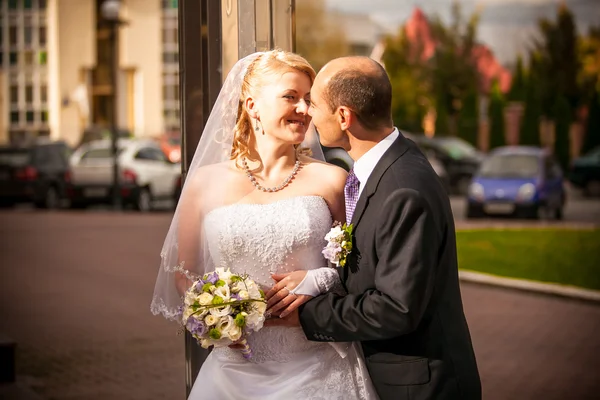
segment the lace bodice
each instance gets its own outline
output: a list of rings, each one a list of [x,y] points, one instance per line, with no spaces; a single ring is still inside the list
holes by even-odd
[[[300,196],[266,204],[235,204],[218,208],[210,212],[205,218],[205,232],[211,256],[216,267],[230,268],[232,272],[249,274],[251,278],[265,289],[270,288],[274,282],[269,274],[289,272],[301,269],[313,269],[326,266],[326,261],[320,252],[326,243],[324,239],[332,224],[332,218],[328,207],[323,198],[316,196]],[[300,328],[267,327],[249,336],[248,341],[253,350],[253,363],[267,360],[288,361],[294,354],[319,346],[329,346],[323,343],[309,342]],[[240,352],[227,348],[213,350],[223,356],[241,358]]]

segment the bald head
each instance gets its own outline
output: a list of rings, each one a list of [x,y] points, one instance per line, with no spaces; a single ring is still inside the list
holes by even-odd
[[[325,65],[318,74],[314,84],[322,88],[323,96],[332,112],[341,106],[349,107],[356,115],[363,127],[369,130],[376,130],[382,128],[389,128],[393,126],[391,115],[391,85],[387,73],[379,63],[367,57],[352,56],[334,59]]]

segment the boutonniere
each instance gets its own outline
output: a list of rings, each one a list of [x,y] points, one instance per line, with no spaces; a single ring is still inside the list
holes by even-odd
[[[344,223],[343,225],[339,222],[335,221],[332,228],[326,236],[327,246],[323,248],[322,253],[326,259],[336,266],[344,267],[346,263],[348,255],[351,253],[353,247],[352,242],[352,234],[353,224],[348,225]]]

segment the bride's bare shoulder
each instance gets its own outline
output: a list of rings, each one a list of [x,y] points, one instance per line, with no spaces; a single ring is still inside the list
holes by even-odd
[[[186,178],[186,184],[196,187],[206,187],[218,179],[222,179],[227,174],[232,173],[235,169],[234,161],[229,160],[220,163],[212,164],[200,167],[195,170],[190,172]]]
[[[324,179],[334,181],[340,181],[345,182],[347,174],[347,171],[340,167],[329,163],[306,156],[301,156],[300,160],[303,164],[307,172],[320,180]]]

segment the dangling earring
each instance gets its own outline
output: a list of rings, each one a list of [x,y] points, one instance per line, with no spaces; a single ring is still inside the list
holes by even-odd
[[[259,130],[259,121],[260,120],[256,119],[256,123],[255,130],[257,133]],[[263,129],[262,131],[262,135],[264,135],[265,134]]]

